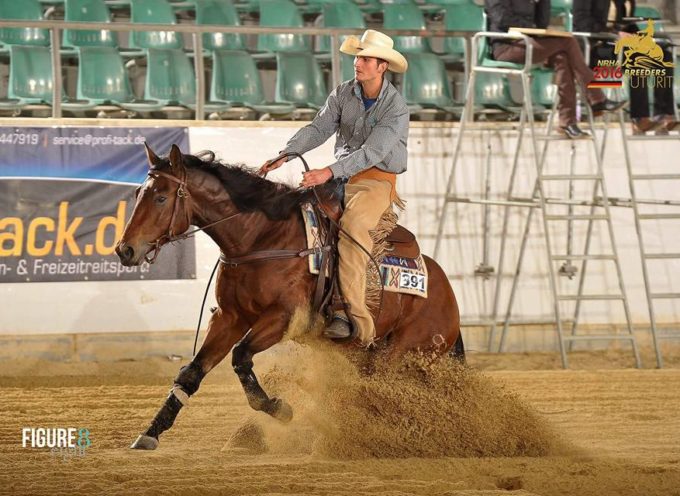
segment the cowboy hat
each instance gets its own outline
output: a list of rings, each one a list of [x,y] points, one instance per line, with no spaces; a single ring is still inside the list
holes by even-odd
[[[407,70],[408,64],[404,56],[397,51],[393,49],[393,40],[388,36],[380,32],[370,29],[365,31],[359,40],[356,36],[348,36],[343,42],[340,48],[341,52],[352,56],[371,57],[383,59],[389,63],[388,70],[398,73],[402,73]]]

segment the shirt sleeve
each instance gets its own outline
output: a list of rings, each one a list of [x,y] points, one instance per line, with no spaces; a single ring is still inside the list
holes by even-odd
[[[340,104],[338,94],[338,87],[331,92],[322,108],[319,111],[311,123],[300,129],[287,143],[283,153],[292,152],[303,154],[319,146],[326,142],[338,129],[340,121]]]
[[[409,122],[409,112],[407,107],[404,105],[397,108],[381,119],[372,130],[365,142],[359,149],[329,166],[335,178],[347,179],[360,172],[382,162],[403,137],[407,137]]]

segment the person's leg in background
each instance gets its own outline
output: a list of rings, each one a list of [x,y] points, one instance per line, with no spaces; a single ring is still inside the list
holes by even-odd
[[[654,86],[654,115],[653,119],[657,127],[656,134],[666,134],[670,131],[676,128],[679,124],[675,117],[674,107],[675,105],[673,90],[674,76],[672,67],[666,69],[666,76],[662,81],[656,80]],[[669,47],[664,46],[664,60],[669,61],[673,60],[672,53]]]
[[[594,113],[618,110],[623,105],[607,100],[603,92],[597,88],[587,88],[587,84],[593,80],[593,73],[586,63],[582,51],[574,38],[566,38],[546,37],[532,39],[532,63],[546,62],[554,68],[560,101],[558,106],[560,131],[571,138],[581,138],[589,135],[579,128],[576,119],[576,80],[582,85],[587,99]],[[494,59],[518,63],[524,62],[526,49],[522,43],[497,45],[494,51]]]

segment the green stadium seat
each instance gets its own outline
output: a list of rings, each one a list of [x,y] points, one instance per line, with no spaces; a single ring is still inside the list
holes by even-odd
[[[383,9],[383,5],[380,0],[355,0],[355,2],[360,8],[364,12],[368,14],[375,14],[382,13]]]
[[[205,106],[208,111],[218,111],[236,107],[246,107],[262,114],[289,114],[295,110],[295,105],[269,102],[265,100],[261,78],[253,58],[247,51],[237,51],[215,50],[212,55],[213,67],[209,104]],[[222,108],[218,107],[220,102],[226,103]]]
[[[15,45],[10,45],[10,70],[8,84],[8,99],[0,102],[0,109],[17,109],[32,104],[51,104],[53,99],[53,68],[50,50],[48,47]]]
[[[237,11],[233,3],[229,0],[195,0],[196,25],[210,25],[237,26],[241,25],[240,19]],[[246,47],[244,36],[239,34],[217,33],[205,33],[203,36],[203,47],[207,50],[244,50]]]
[[[341,77],[342,81],[346,81],[355,78],[354,69],[354,57],[350,55],[345,54],[341,54],[340,58],[341,70]]]
[[[551,17],[562,17],[564,20],[564,26],[567,31],[572,31],[573,27],[573,16],[572,12],[573,6],[573,0],[551,0]]]
[[[282,103],[291,103],[301,108],[320,108],[326,100],[327,92],[322,73],[312,54],[303,52],[278,52],[277,57],[277,75],[275,101]]]
[[[327,28],[339,28],[366,29],[366,24],[361,10],[355,3],[346,3],[342,1],[337,3],[328,3],[323,6],[323,26]],[[330,52],[330,36],[319,36],[318,52]],[[340,38],[341,43],[344,38]]]
[[[447,6],[445,10],[444,25],[445,30],[454,31],[463,31],[472,33],[484,30],[486,23],[483,8],[467,0],[454,6]],[[447,55],[447,59],[459,61],[465,61],[467,49],[465,39],[460,37],[447,37],[444,41],[444,50]]]
[[[267,27],[303,27],[304,25],[301,13],[293,2],[289,0],[261,0],[260,5],[260,26]],[[300,51],[311,51],[311,46],[310,37],[307,36],[283,33],[279,34],[264,34],[258,35],[258,41],[257,46],[258,50],[263,52]]]
[[[111,47],[82,47],[78,49],[79,57],[77,92],[78,102],[64,103],[64,110],[77,110],[85,108],[92,108],[99,105],[115,105],[132,110],[143,111],[156,110],[162,108],[162,104],[158,102],[135,102],[131,88],[129,78],[118,49]]]
[[[428,0],[427,4],[428,3],[438,5],[447,6],[452,6],[475,5],[471,0]]]
[[[415,3],[395,3],[384,5],[384,19],[383,24],[384,28],[388,30],[392,29],[397,30],[401,29],[416,30],[426,30],[426,25],[425,20],[422,12]],[[394,48],[402,53],[426,53],[432,51],[429,42],[426,37],[414,36],[394,36]]]
[[[100,22],[107,23],[111,22],[109,10],[104,0],[66,0],[64,7],[64,17],[65,21],[74,22]],[[116,36],[112,31],[104,30],[65,30],[63,44],[67,47],[98,46],[118,47]]]
[[[424,108],[443,110],[447,112],[454,112],[458,110],[455,106],[452,97],[451,84],[448,79],[443,60],[435,54],[425,53],[423,54],[412,54],[406,56],[409,64],[408,70],[404,73],[402,92],[408,104]]]
[[[0,42],[7,45],[19,45],[50,46],[50,35],[48,30],[37,28],[0,28]],[[0,0],[0,19],[7,20],[42,20],[42,8],[38,0]]]
[[[195,78],[192,63],[182,49],[148,49],[146,82],[145,87],[145,100],[157,101],[166,106],[182,106],[194,109],[196,100],[196,89]]]
[[[548,109],[552,108],[557,91],[557,87],[553,82],[554,71],[547,68],[534,68],[532,71],[531,87],[532,91],[532,100],[535,105],[540,105]]]
[[[133,0],[131,6],[131,22],[135,23],[150,24],[176,24],[176,18],[172,6],[165,0]],[[138,31],[130,33],[130,45],[132,48],[151,49],[179,49],[183,47],[183,43],[181,35],[173,31],[158,31],[142,32]]]

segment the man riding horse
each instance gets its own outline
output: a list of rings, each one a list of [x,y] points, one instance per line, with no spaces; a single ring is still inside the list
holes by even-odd
[[[330,95],[312,122],[298,131],[288,142],[282,153],[292,152],[302,154],[323,144],[332,134],[336,133],[335,154],[336,162],[324,168],[306,172],[301,183],[302,187],[310,187],[324,183],[334,178],[346,180],[344,205],[345,209],[340,222],[341,230],[338,244],[339,256],[339,283],[350,313],[336,312],[330,325],[323,334],[332,339],[354,338],[362,345],[370,345],[376,337],[375,324],[365,301],[366,285],[366,269],[373,244],[369,231],[375,228],[383,214],[396,199],[396,175],[406,171],[409,112],[404,98],[384,76],[387,70],[402,74],[407,68],[407,60],[393,48],[393,40],[385,34],[372,30],[366,30],[360,39],[350,35],[341,45],[340,52],[355,56],[354,64],[355,78],[339,85]],[[288,158],[268,160],[259,170],[262,174],[280,167]]]

